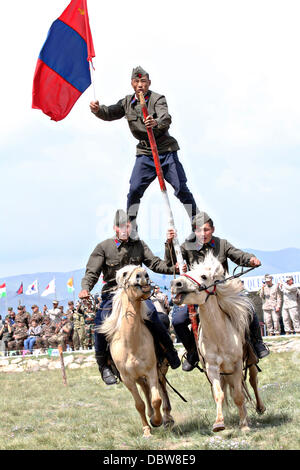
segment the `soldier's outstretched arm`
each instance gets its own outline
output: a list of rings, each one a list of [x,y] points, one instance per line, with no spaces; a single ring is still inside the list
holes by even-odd
[[[94,101],[90,102],[90,108],[91,112],[97,116],[99,118],[106,121],[111,121],[115,120],[120,119],[125,116],[125,110],[123,104],[123,100],[119,100],[116,104],[109,106],[101,105],[100,106],[99,101]]]

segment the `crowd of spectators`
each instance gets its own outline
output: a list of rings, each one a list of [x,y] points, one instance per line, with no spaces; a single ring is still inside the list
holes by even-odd
[[[32,353],[35,348],[45,353],[49,348],[57,348],[60,344],[64,351],[68,349],[74,350],[85,349],[92,349],[94,345],[94,336],[95,308],[90,301],[78,302],[69,301],[67,310],[65,312],[63,306],[59,305],[58,301],[54,300],[52,308],[49,310],[45,304],[41,312],[38,305],[34,304],[31,308],[31,314],[27,311],[25,305],[19,305],[16,313],[10,306],[3,321],[0,315],[0,343],[2,340],[5,355],[18,354],[26,355]]]
[[[12,307],[8,308],[8,312],[4,319],[0,318],[0,343],[3,343],[5,355],[16,354],[24,354],[32,353],[35,348],[45,352],[50,348],[57,348],[59,344],[65,350],[93,349],[94,342],[95,311],[97,307],[88,301],[68,301],[68,309],[64,313],[64,308],[55,299],[51,309],[44,305],[41,312],[37,304],[32,305],[30,314],[24,305],[19,305],[16,314]],[[293,276],[288,276],[285,282],[282,281],[274,285],[272,276],[266,274],[263,281],[263,285],[258,294],[262,302],[263,318],[267,336],[284,334],[289,335],[300,332],[300,289],[294,285]],[[181,307],[171,305],[167,295],[161,292],[159,286],[155,285],[151,299],[162,322],[171,334],[173,341],[178,341],[172,327],[172,309]],[[101,299],[96,296],[96,303],[100,303]]]

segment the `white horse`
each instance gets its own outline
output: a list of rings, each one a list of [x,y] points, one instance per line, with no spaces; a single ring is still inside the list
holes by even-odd
[[[171,291],[173,295],[173,301],[178,304],[195,304],[199,305],[200,324],[199,329],[198,350],[200,359],[204,366],[208,379],[211,384],[217,410],[217,416],[212,430],[216,432],[225,429],[222,407],[226,392],[226,385],[230,388],[231,395],[239,411],[240,419],[240,426],[242,430],[249,430],[249,426],[244,397],[249,396],[244,380],[243,369],[246,345],[245,338],[248,332],[249,324],[250,300],[242,293],[241,282],[237,279],[229,280],[223,283],[217,281],[224,281],[225,277],[224,269],[218,260],[210,253],[202,263],[192,270],[184,275],[179,277],[171,282]],[[256,409],[258,413],[263,413],[266,409],[258,393],[257,366],[253,363],[249,368],[250,383],[254,391],[256,399]]]
[[[158,370],[153,338],[149,330],[144,323],[147,318],[147,308],[143,300],[147,299],[151,294],[150,280],[146,269],[134,265],[130,265],[118,270],[116,277],[118,289],[114,297],[112,313],[97,330],[105,334],[110,345],[111,356],[120,374],[121,380],[131,392],[135,401],[135,405],[141,417],[144,437],[150,437],[151,433],[145,412],[145,404],[140,395],[137,384],[142,388],[147,402],[147,409],[151,424],[155,427],[160,426],[163,422],[165,426],[173,425],[174,421],[170,413],[171,407],[166,387],[165,377],[168,367],[163,363],[163,370]],[[159,408],[163,402],[163,418]]]

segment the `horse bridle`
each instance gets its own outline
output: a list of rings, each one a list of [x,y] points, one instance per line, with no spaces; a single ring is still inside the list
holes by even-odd
[[[216,290],[218,284],[223,283],[229,280],[237,278],[247,273],[256,268],[256,266],[248,268],[245,272],[242,266],[242,271],[239,273],[235,274],[236,269],[240,267],[241,266],[237,266],[233,271],[233,275],[229,277],[222,280],[217,280],[213,283],[211,285],[207,286],[203,283],[204,284],[201,284],[195,279],[191,276],[187,274],[184,273],[183,276],[188,278],[194,282],[198,287],[199,292],[204,291],[207,293],[207,298],[206,296],[205,302],[208,300],[209,296],[217,294]],[[213,287],[213,291],[211,291],[207,290],[211,287]]]
[[[198,287],[199,292],[204,291],[207,293],[207,298],[206,296],[205,302],[208,300],[209,296],[214,295],[216,295],[217,282],[218,283],[222,281],[216,281],[212,284],[210,286],[206,286],[203,282],[203,284],[201,284],[195,279],[191,276],[187,274],[183,274],[183,276],[188,278],[194,282]],[[208,290],[208,289],[213,286],[213,290],[211,291]]]

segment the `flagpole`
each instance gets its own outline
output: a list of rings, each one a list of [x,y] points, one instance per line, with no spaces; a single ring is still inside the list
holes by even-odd
[[[97,101],[96,95],[95,84],[94,69],[93,64],[91,59],[89,62],[90,73],[91,77],[91,82],[93,91],[93,95],[94,101]]]

